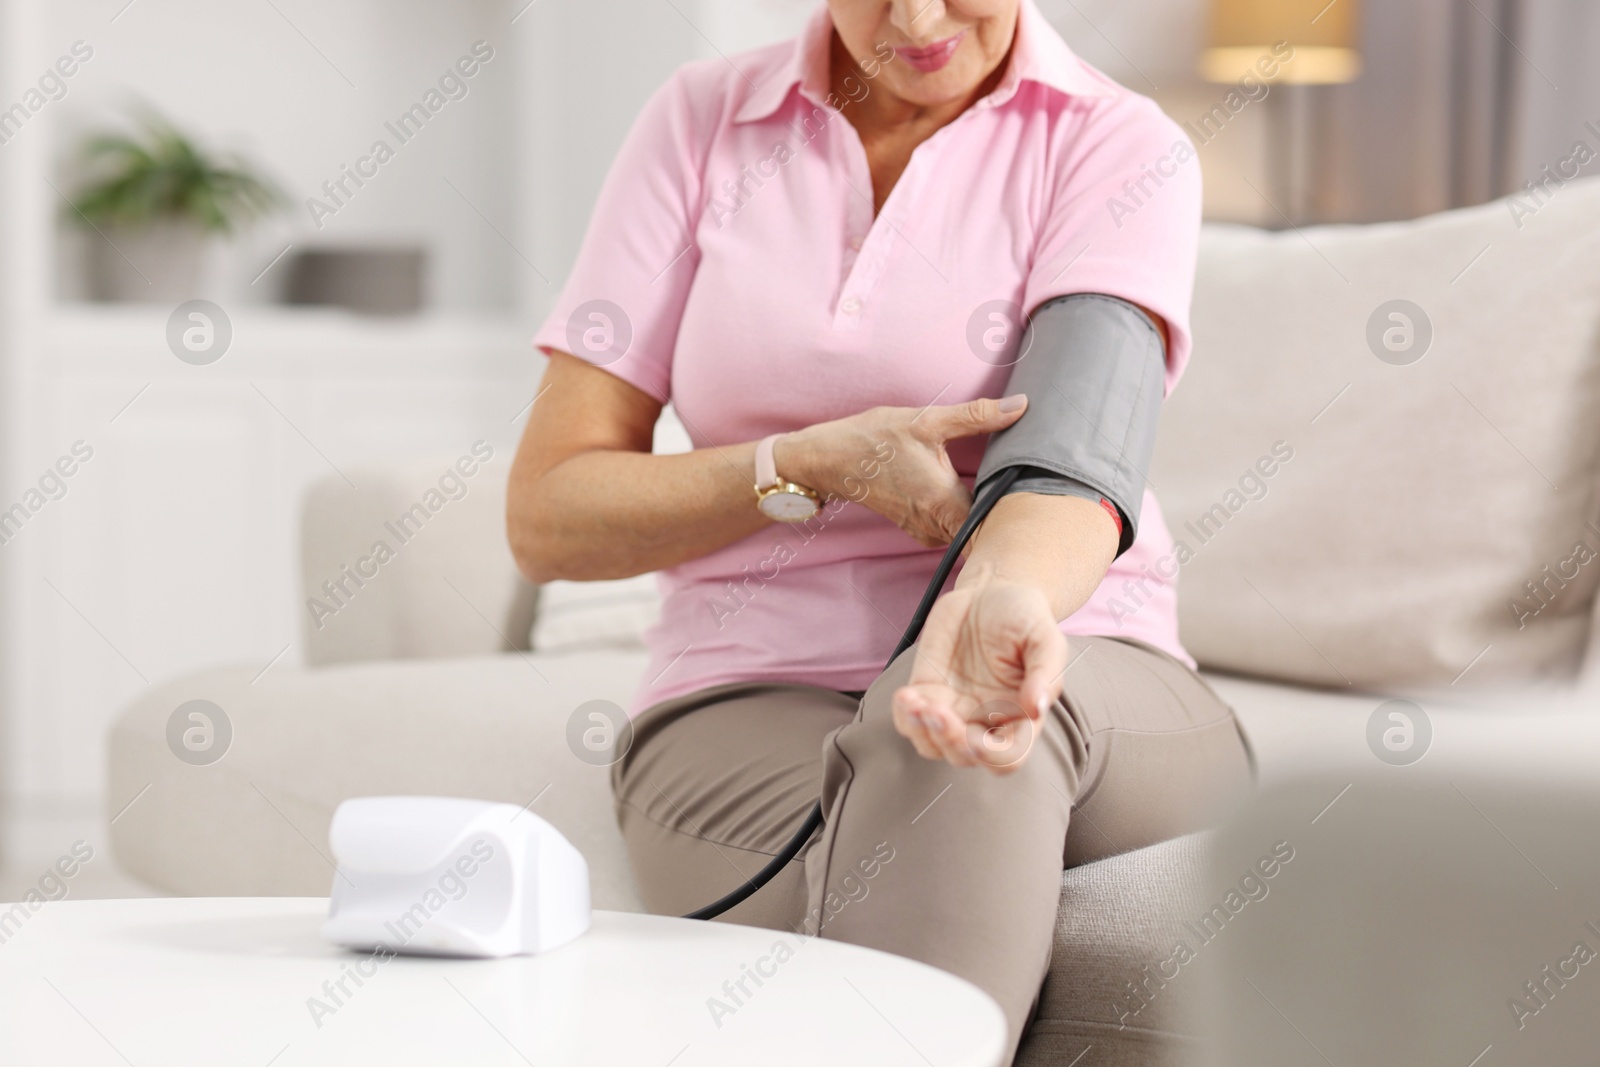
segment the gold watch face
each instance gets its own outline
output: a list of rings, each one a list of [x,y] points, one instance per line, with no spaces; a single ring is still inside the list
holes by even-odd
[[[780,490],[765,494],[758,500],[758,507],[768,517],[780,522],[800,522],[812,517],[820,510],[817,501],[811,497],[800,493]]]

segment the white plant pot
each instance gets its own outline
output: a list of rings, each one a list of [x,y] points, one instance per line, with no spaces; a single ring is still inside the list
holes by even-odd
[[[90,298],[99,301],[177,303],[197,297],[210,236],[193,224],[175,221],[154,223],[141,228],[101,227],[102,233],[90,232],[87,261]]]

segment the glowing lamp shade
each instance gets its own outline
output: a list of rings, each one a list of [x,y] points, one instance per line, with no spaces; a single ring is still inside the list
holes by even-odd
[[[1359,0],[1242,0],[1212,0],[1209,47],[1202,54],[1199,71],[1207,80],[1222,83],[1238,82],[1247,72],[1262,76],[1261,58],[1273,56],[1273,46],[1285,42],[1293,49],[1292,58],[1278,64],[1270,80],[1299,84],[1329,84],[1353,81],[1361,72]]]

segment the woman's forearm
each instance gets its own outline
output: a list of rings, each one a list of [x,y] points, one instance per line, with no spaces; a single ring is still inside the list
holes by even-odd
[[[1046,593],[1056,619],[1064,619],[1079,609],[1098,587],[1115,556],[1119,536],[1113,521],[1101,506],[1078,496],[1021,493],[1011,493],[1000,500],[975,534],[956,588],[995,577],[1034,586]]]
[[[564,352],[553,352],[510,473],[507,506],[508,537],[519,569],[532,581],[620,579],[697,559],[754,533],[771,522],[757,508],[754,441],[671,455],[651,454],[652,434],[662,410],[661,400]],[[948,440],[1000,431],[1023,414],[1024,397],[920,408],[878,407],[779,437],[773,451],[778,473],[823,495],[855,501],[889,519],[922,545],[945,545],[964,520],[969,496],[948,460],[945,444]]]
[[[589,450],[569,457],[518,488],[515,469],[508,509],[508,530],[514,555],[522,571],[533,581],[605,579],[627,577],[665,568],[705,555],[742,538],[771,523],[755,506],[753,442],[672,455],[616,450]]]

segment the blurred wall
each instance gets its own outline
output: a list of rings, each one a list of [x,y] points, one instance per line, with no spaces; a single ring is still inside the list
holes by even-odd
[[[541,274],[530,285],[530,304],[540,316],[552,304],[579,248],[588,219],[611,162],[643,104],[680,64],[698,56],[704,43],[691,20],[704,21],[691,3],[639,3],[635,0],[586,0],[580,3],[539,1],[517,20],[515,39],[527,62],[526,100],[529,110],[521,150],[527,163],[525,193],[534,243],[532,254]],[[512,0],[519,8],[527,0]]]

